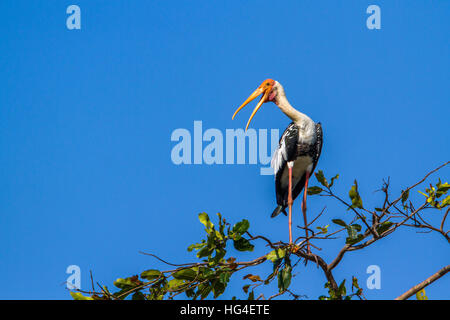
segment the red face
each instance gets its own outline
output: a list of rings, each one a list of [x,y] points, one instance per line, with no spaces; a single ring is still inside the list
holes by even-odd
[[[268,96],[267,101],[273,101],[276,95],[276,93],[273,89],[275,84],[275,81],[271,79],[268,79],[264,81],[263,82],[260,86],[261,90],[262,88],[264,92],[268,92]]]
[[[259,109],[263,103],[274,100],[276,96],[276,89],[274,90],[275,85],[275,81],[271,79],[266,79],[247,99],[235,112],[232,118],[233,120],[236,115],[243,107],[256,98],[262,94],[262,96],[260,100],[253,111],[247,123],[246,131],[253,117]]]

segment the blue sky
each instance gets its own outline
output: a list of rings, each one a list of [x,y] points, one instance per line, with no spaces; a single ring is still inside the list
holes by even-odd
[[[194,120],[201,120],[204,127],[222,130],[245,127],[251,107],[246,108],[233,122],[231,116],[238,105],[266,78],[274,78],[283,84],[291,104],[323,125],[325,138],[319,168],[328,176],[341,174],[336,188],[344,197],[356,177],[365,203],[374,206],[381,202],[381,195],[374,192],[389,175],[395,192],[419,179],[423,174],[449,159],[449,23],[450,3],[446,1],[357,1],[233,1],[35,1],[9,0],[0,2],[0,224],[2,299],[70,299],[64,284],[67,265],[79,265],[82,272],[82,288],[89,289],[89,269],[98,281],[110,285],[114,279],[163,265],[137,251],[152,252],[178,264],[194,259],[184,248],[199,240],[203,228],[197,218],[198,212],[221,213],[230,221],[250,219],[252,232],[287,241],[287,218],[269,219],[275,204],[273,177],[259,175],[260,165],[173,165],[170,155],[175,143],[169,139],[176,128],[193,129]],[[403,230],[365,250],[348,254],[334,273],[338,281],[356,275],[364,285],[368,265],[379,265],[382,273],[382,290],[364,290],[368,299],[393,299],[450,262],[448,243],[436,235]],[[293,291],[315,299],[323,293],[324,275],[312,265],[300,269],[292,284]],[[252,128],[284,129],[290,121],[273,104],[264,105],[252,122]],[[347,211],[322,197],[310,197],[308,209],[311,217],[326,205],[326,213],[317,223],[322,226],[334,218],[348,219]],[[82,30],[66,29],[66,7],[76,3],[81,9]],[[449,276],[426,288],[429,299],[448,299]],[[372,3],[381,7],[381,30],[368,30],[366,8]],[[242,297],[239,275],[221,298]],[[328,245],[324,257],[332,260],[344,240]],[[246,260],[265,252],[261,242],[256,252],[240,255]],[[299,202],[293,220],[301,224]],[[439,174],[448,181],[449,168]],[[270,287],[262,291],[267,294],[277,289]]]

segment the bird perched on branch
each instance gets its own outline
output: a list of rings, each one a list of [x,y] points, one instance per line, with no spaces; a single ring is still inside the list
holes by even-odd
[[[262,96],[252,113],[246,125],[246,131],[249,126],[252,119],[263,103],[270,102],[275,103],[282,112],[292,120],[280,138],[279,145],[273,155],[271,163],[275,174],[275,185],[277,206],[270,217],[278,216],[282,211],[285,215],[288,206],[289,214],[289,242],[292,243],[292,208],[293,202],[303,190],[302,210],[304,219],[305,229],[308,246],[308,251],[310,251],[308,236],[308,227],[306,213],[306,201],[309,178],[313,173],[319,159],[321,153],[323,138],[321,123],[315,123],[311,118],[292,107],[286,97],[284,89],[280,83],[271,79],[267,79],[257,88],[235,112],[232,118],[245,106],[262,94]]]

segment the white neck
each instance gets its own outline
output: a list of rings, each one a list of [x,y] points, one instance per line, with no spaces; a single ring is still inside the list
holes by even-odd
[[[277,85],[277,95],[274,102],[280,109],[283,113],[287,115],[290,119],[296,123],[296,124],[301,125],[308,123],[314,123],[313,120],[306,115],[300,112],[293,107],[291,105],[287,99],[285,93],[284,88],[277,81],[275,85],[276,87]]]

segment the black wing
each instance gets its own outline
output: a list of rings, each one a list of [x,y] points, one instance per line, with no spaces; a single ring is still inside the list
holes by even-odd
[[[298,127],[292,121],[286,129],[282,135],[279,141],[279,146],[274,157],[274,161],[273,166],[276,171],[275,174],[275,184],[277,203],[279,205],[286,207],[287,205],[285,197],[286,190],[282,189],[281,184],[281,178],[285,168],[287,166],[287,162],[296,160],[298,137]]]
[[[320,157],[323,143],[323,133],[321,124],[320,122],[316,124],[316,140],[315,145],[313,158],[313,162],[314,164],[312,169],[311,174],[313,173]]]
[[[316,139],[313,150],[311,155],[313,159],[313,166],[311,171],[311,175],[313,173],[315,169],[321,154],[322,147],[323,141],[323,135],[321,123],[320,122],[316,124]],[[293,201],[294,201],[303,189],[304,185],[305,185],[306,175],[303,175],[302,177],[294,188],[292,192]]]

